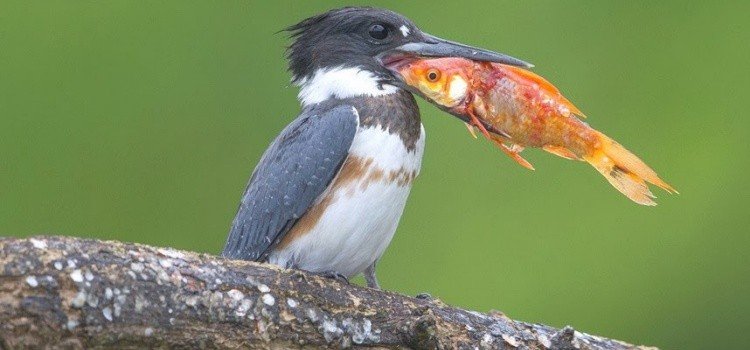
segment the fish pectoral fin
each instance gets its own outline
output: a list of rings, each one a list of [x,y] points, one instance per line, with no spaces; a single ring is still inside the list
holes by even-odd
[[[470,108],[467,112],[469,117],[470,117],[470,124],[477,127],[488,140],[492,140],[493,139],[489,132],[488,131],[479,119],[471,109]]]
[[[520,165],[530,170],[535,170],[535,169],[532,164],[522,157],[520,155],[518,152],[515,152],[504,145],[502,145],[501,149],[503,149],[508,156],[509,156],[514,160]]]
[[[580,158],[574,153],[568,149],[564,147],[560,146],[548,145],[543,147],[543,150],[560,157],[572,160],[580,160]]]
[[[530,170],[535,170],[532,164],[522,157],[520,156],[519,152],[523,150],[523,147],[519,145],[513,144],[509,147],[502,143],[495,140],[495,144],[505,153],[512,159],[516,161],[520,165]]]
[[[469,132],[474,139],[476,139],[478,138],[476,134],[475,129],[473,125],[468,123],[465,123],[466,126]]]
[[[499,136],[493,135],[489,140],[504,152],[504,153],[514,160],[520,165],[530,170],[535,170],[532,164],[522,157],[521,157],[519,153],[524,150],[524,146],[510,142],[510,140],[506,140]],[[506,145],[505,141],[507,141],[510,146]]]
[[[516,144],[510,144],[509,148],[510,148],[511,151],[515,153],[519,153],[523,151],[525,148],[526,147]]]

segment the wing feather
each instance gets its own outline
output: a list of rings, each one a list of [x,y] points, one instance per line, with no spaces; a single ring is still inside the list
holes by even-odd
[[[335,177],[348,155],[358,124],[358,115],[353,107],[340,105],[333,108],[314,107],[305,111],[282,131],[265,152],[255,169],[244,193],[226,243],[222,256],[237,259],[263,261],[272,248],[279,242],[325,190]]]

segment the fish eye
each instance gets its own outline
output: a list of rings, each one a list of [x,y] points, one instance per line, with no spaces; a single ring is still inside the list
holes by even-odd
[[[439,71],[435,69],[432,69],[428,71],[426,75],[428,81],[433,82],[435,82],[439,80],[440,76],[440,71]]]
[[[383,25],[381,24],[374,24],[369,27],[368,33],[373,39],[380,40],[386,39],[389,33],[388,29]]]

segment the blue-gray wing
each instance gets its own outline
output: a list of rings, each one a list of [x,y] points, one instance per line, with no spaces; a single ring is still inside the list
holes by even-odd
[[[241,201],[224,249],[221,255],[228,258],[260,261],[265,260],[270,251],[287,233],[330,184],[338,172],[346,158],[358,125],[358,115],[352,106],[338,106],[325,110],[315,107],[305,111],[282,131],[265,152],[253,173]]]

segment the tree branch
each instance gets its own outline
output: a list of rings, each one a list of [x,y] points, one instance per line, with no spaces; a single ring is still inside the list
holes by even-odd
[[[46,347],[79,348],[249,348],[253,349],[370,347],[390,349],[402,348],[425,349],[647,349],[578,332],[569,327],[559,330],[547,326],[511,320],[500,313],[483,314],[451,307],[437,300],[412,298],[394,293],[349,285],[305,273],[252,262],[232,261],[213,256],[134,244],[63,237],[39,237],[27,239],[0,238],[0,348],[37,348]]]

